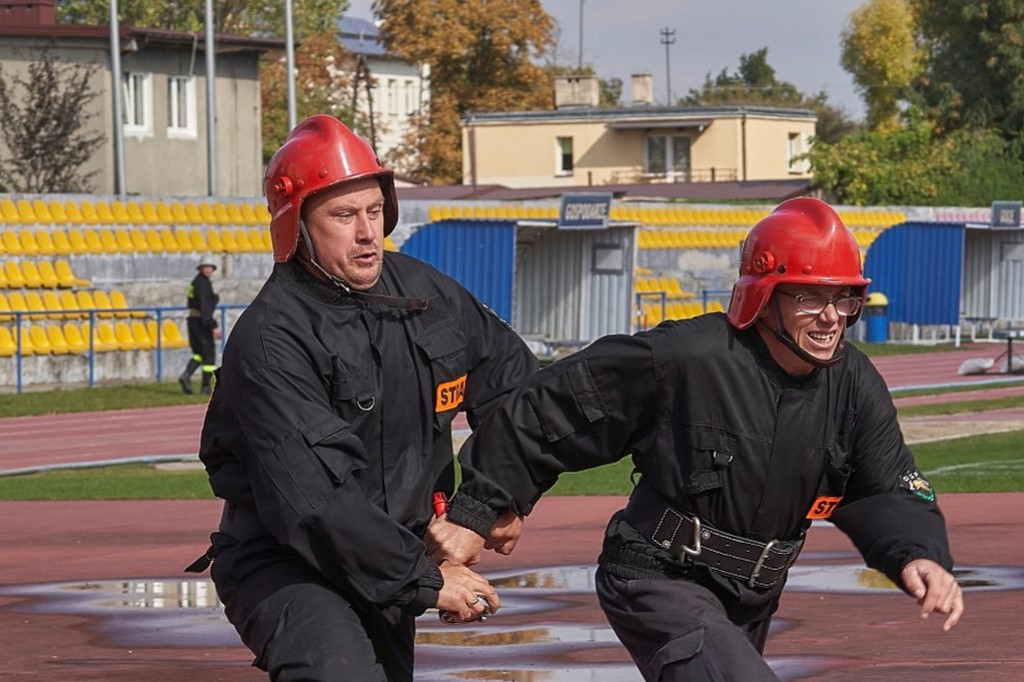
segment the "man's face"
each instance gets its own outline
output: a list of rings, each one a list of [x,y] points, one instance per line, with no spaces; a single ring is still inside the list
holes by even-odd
[[[762,312],[760,318],[763,324],[773,331],[778,329],[778,320],[775,312],[777,303],[784,329],[801,349],[816,358],[825,361],[832,358],[841,340],[848,316],[839,313],[860,308],[858,303],[843,299],[853,295],[849,286],[784,285],[776,288],[772,299]],[[796,356],[773,336],[765,335],[773,358],[790,374],[801,375],[809,372],[815,367]]]
[[[379,277],[383,261],[384,223],[383,211],[384,199],[378,182],[374,177],[344,183],[315,194],[304,202],[302,209],[304,222],[314,246],[318,263],[329,273],[343,281],[354,290],[363,291],[370,289]]]
[[[201,265],[200,270],[201,274],[208,278],[212,276],[215,270],[215,268],[211,265]]]

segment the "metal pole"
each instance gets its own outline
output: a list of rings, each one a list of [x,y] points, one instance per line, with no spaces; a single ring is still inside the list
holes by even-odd
[[[583,7],[585,0],[580,0],[579,9],[579,46],[578,65],[578,69],[582,71],[583,63],[583,44],[584,40],[583,27]]]
[[[117,0],[110,0],[110,38],[113,117],[115,180],[114,192],[122,199],[126,194],[125,183],[123,137],[122,87],[121,76],[118,10]]]
[[[214,26],[212,0],[205,0],[205,42],[206,64],[207,124],[208,187],[208,195],[217,196],[216,131],[215,86]]]
[[[288,124],[289,132],[296,126],[296,103],[294,63],[294,42],[291,0],[285,0],[286,57],[287,106]]]
[[[669,46],[675,43],[675,30],[671,30],[666,27],[660,30],[661,36],[661,43],[665,45],[666,53],[666,67],[667,89],[667,106],[673,106],[670,69]]]

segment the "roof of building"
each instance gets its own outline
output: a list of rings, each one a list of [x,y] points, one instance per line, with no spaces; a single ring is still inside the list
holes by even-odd
[[[522,201],[548,199],[569,193],[586,192],[610,192],[618,200],[634,200],[749,201],[764,201],[777,202],[796,196],[807,195],[811,190],[810,180],[806,179],[678,183],[622,184],[599,186],[572,186],[521,188],[510,188],[500,185],[459,185],[403,187],[397,188],[399,200],[426,200],[449,201],[474,200],[507,201]]]
[[[578,123],[583,122],[606,123],[613,127],[632,127],[637,124],[646,127],[670,126],[681,123],[689,125],[705,125],[715,118],[733,118],[747,116],[815,120],[817,115],[811,110],[802,108],[786,108],[759,106],[727,106],[681,107],[641,106],[614,108],[572,107],[550,110],[487,112],[468,112],[462,119],[468,124],[567,122]]]

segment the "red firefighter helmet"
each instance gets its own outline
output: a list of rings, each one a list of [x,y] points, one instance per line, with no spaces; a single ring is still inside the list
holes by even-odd
[[[810,197],[800,197],[784,201],[770,214],[755,225],[745,240],[741,256],[739,278],[733,288],[727,316],[733,326],[743,330],[755,323],[778,284],[788,283],[830,286],[851,286],[856,295],[863,297],[870,279],[864,277],[859,246],[836,212],[825,202]],[[847,325],[853,325],[859,314],[848,318]]]
[[[270,228],[275,262],[285,262],[293,256],[297,247],[302,203],[310,195],[343,182],[370,177],[378,179],[384,198],[384,236],[389,235],[397,223],[398,213],[393,171],[383,168],[370,145],[333,116],[318,114],[306,118],[295,127],[268,163],[264,178],[264,189],[271,218]]]

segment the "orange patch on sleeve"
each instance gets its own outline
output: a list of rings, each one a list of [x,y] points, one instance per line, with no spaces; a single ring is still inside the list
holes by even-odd
[[[442,383],[438,385],[436,391],[435,412],[443,412],[458,408],[462,403],[464,399],[467,376],[463,375],[452,381]]]
[[[829,518],[843,497],[823,496],[819,496],[813,502],[810,509],[806,515],[806,519],[814,520],[825,519]]]

